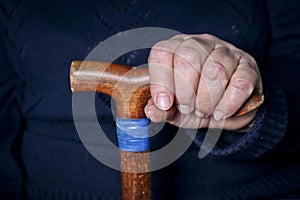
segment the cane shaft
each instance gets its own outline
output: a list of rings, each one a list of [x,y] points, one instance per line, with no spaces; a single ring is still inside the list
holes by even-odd
[[[145,118],[144,109],[150,96],[149,78],[148,69],[146,68],[136,68],[115,64],[91,61],[73,61],[70,69],[71,88],[73,92],[78,92],[91,91],[104,93],[110,95],[116,102],[116,106],[117,116],[122,119],[138,119]],[[149,150],[146,149],[142,152],[133,152],[120,150],[120,157],[122,188],[122,196],[123,200],[147,200],[151,199],[151,182]],[[263,95],[257,94],[253,94],[247,101],[238,111],[235,116],[243,115],[257,108],[263,101]]]
[[[84,61],[73,61],[71,67],[70,73],[71,81],[71,88],[73,92],[77,92],[94,91],[110,95],[116,102],[116,109],[118,118],[123,119],[137,119],[146,118],[144,112],[144,108],[150,96],[148,71],[145,69],[133,69],[127,66],[98,62]],[[151,180],[149,150],[147,149],[142,152],[132,152],[120,150],[121,183],[122,187],[122,200],[151,200]]]

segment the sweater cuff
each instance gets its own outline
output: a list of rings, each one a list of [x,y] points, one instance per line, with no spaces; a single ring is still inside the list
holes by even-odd
[[[287,123],[287,102],[284,94],[280,87],[276,85],[272,84],[265,84],[265,101],[259,109],[253,125],[248,133],[244,134],[232,131],[227,131],[223,130],[222,134],[218,142],[212,150],[211,154],[229,157],[235,159],[249,159],[258,157],[275,147],[284,136],[286,131]],[[194,140],[197,145],[201,147],[202,142],[205,135],[206,130],[199,130]]]

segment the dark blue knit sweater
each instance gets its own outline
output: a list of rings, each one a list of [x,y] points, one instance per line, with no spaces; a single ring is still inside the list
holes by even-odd
[[[217,145],[209,155],[202,159],[198,158],[199,149],[206,131],[199,130],[194,143],[183,156],[166,168],[153,172],[153,199],[276,199],[292,197],[300,199],[296,194],[300,187],[300,135],[298,128],[300,117],[300,86],[298,82],[300,73],[300,25],[300,1],[271,1],[251,0],[245,1],[233,0],[185,1],[164,1],[116,0],[66,1],[0,0],[0,7],[0,199],[121,199],[119,172],[104,165],[91,156],[80,141],[75,128],[72,115],[72,96],[69,83],[69,67],[72,60],[83,59],[100,42],[119,32],[138,27],[151,26],[169,28],[188,34],[210,33],[232,43],[255,57],[259,65],[264,83],[265,102],[258,113],[253,126],[249,132],[244,134],[236,132],[224,131]],[[116,141],[115,127],[110,106],[110,100],[106,95],[96,94],[96,106],[100,123],[111,140]],[[166,124],[160,133],[151,138],[152,149],[158,149],[167,144],[177,132],[177,128]],[[114,61],[131,66],[146,63],[148,50],[132,51]]]

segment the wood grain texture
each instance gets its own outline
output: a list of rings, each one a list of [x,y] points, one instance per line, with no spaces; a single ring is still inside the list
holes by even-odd
[[[132,152],[127,152],[120,150],[121,169],[122,199],[125,200],[151,200],[151,182],[150,163],[149,150],[145,152],[140,153]],[[144,173],[139,173],[139,171],[149,171]],[[127,172],[131,170],[133,172]]]
[[[70,74],[71,88],[73,92],[78,92],[93,91],[108,94],[116,101],[116,108],[118,118],[133,119],[145,118],[144,108],[150,96],[149,77],[148,68],[134,68],[127,66],[116,64],[92,61],[73,61],[71,65]],[[151,180],[149,151],[139,153],[133,152],[127,152],[120,150],[122,193],[123,200],[147,200],[151,199]],[[263,95],[257,94],[253,94],[243,106],[238,111],[234,116],[239,116],[247,113],[255,109],[263,103]]]
[[[98,62],[86,61],[74,61],[71,65],[70,75],[71,83],[71,88],[73,92],[95,91],[110,95],[116,102],[116,108],[118,118],[133,119],[145,118],[144,108],[150,96],[148,70],[144,68],[133,68],[121,65]],[[151,176],[149,151],[139,153],[135,152],[128,152],[120,150],[121,183],[123,200],[151,200]]]
[[[102,92],[111,96],[117,101],[117,113],[120,118],[141,118],[146,117],[143,110],[150,96],[149,79],[148,68],[134,68],[127,66],[116,64],[92,61],[73,61],[71,65],[70,78],[71,76],[71,88],[73,92],[90,91]],[[249,112],[259,107],[264,102],[264,96],[260,94],[254,93],[237,112],[234,116],[240,116]]]
[[[71,83],[71,88],[73,92],[94,91],[107,94],[114,98],[116,102],[116,109],[118,117],[128,119],[132,119],[145,118],[144,109],[147,102],[150,97],[149,80],[148,72],[147,68],[134,68],[122,65],[105,63],[104,62],[84,61],[73,61],[71,65],[70,75]]]

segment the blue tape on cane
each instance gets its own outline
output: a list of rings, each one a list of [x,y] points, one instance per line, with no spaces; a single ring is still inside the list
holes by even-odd
[[[117,132],[118,138],[119,148],[124,151],[135,152],[142,152],[147,150],[150,148],[149,133],[149,125],[150,123],[149,119],[145,118],[141,119],[125,119],[117,118],[116,125],[117,123]]]

